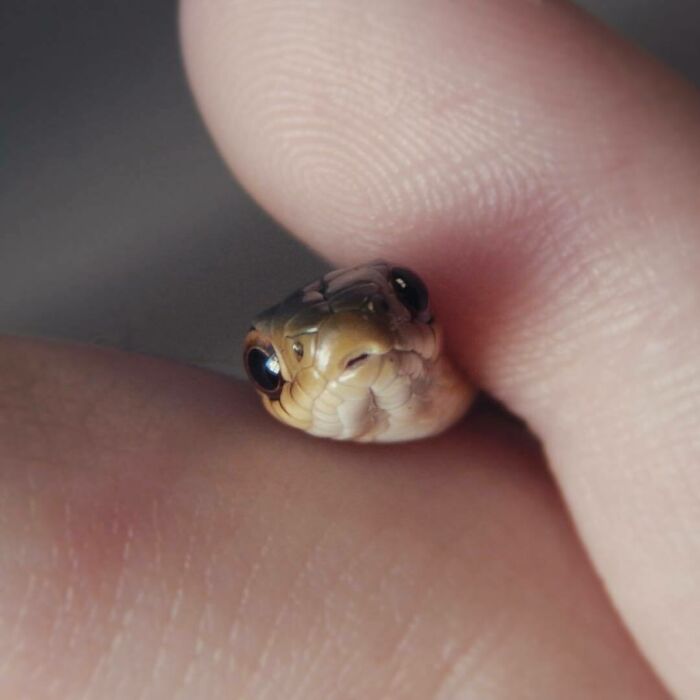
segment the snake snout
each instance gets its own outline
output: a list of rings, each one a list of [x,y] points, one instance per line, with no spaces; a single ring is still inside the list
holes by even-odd
[[[392,333],[380,319],[374,315],[366,315],[356,311],[335,313],[328,317],[319,328],[316,355],[317,366],[328,377],[337,376],[350,369],[357,367],[371,356],[384,354],[393,348],[395,340]]]

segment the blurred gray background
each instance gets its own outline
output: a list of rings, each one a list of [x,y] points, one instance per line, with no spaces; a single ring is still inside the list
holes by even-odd
[[[0,331],[77,339],[168,357],[230,373],[240,374],[239,346],[251,314],[324,269],[324,265],[276,226],[230,178],[205,132],[188,93],[179,56],[174,0],[0,0]],[[700,84],[700,2],[696,0],[582,0],[578,2]]]

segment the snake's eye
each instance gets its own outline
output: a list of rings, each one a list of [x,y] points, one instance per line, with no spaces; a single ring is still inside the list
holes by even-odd
[[[415,315],[424,311],[428,308],[429,298],[427,288],[420,278],[414,273],[404,268],[397,267],[392,269],[391,274],[391,282],[394,290],[398,298],[405,307]]]
[[[275,352],[260,347],[254,346],[247,350],[244,358],[244,362],[247,373],[258,389],[272,398],[278,398],[282,384],[282,379],[279,360]]]

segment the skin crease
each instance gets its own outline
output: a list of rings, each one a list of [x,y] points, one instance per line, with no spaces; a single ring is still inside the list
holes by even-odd
[[[459,698],[668,698],[652,674],[650,662],[676,697],[697,697],[698,562],[697,439],[698,219],[698,105],[693,91],[561,3],[495,0],[458,2],[297,0],[191,0],[181,6],[185,56],[192,84],[219,147],[248,188],[290,228],[342,264],[397,251],[427,279],[454,355],[472,376],[526,418],[541,439],[567,503],[562,505],[533,439],[495,411],[478,412],[440,440],[388,447],[336,445],[288,431],[264,415],[250,387],[170,363],[114,352],[34,341],[0,340],[0,698],[370,698],[440,700]]]

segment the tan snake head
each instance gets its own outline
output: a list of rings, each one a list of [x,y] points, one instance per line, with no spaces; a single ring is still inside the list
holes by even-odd
[[[465,412],[475,393],[443,354],[441,330],[431,312],[428,290],[418,276],[409,270],[380,260],[366,265],[331,272],[256,317],[244,342],[244,367],[270,413],[283,422],[314,435],[345,440],[391,442],[428,437],[447,428]]]

